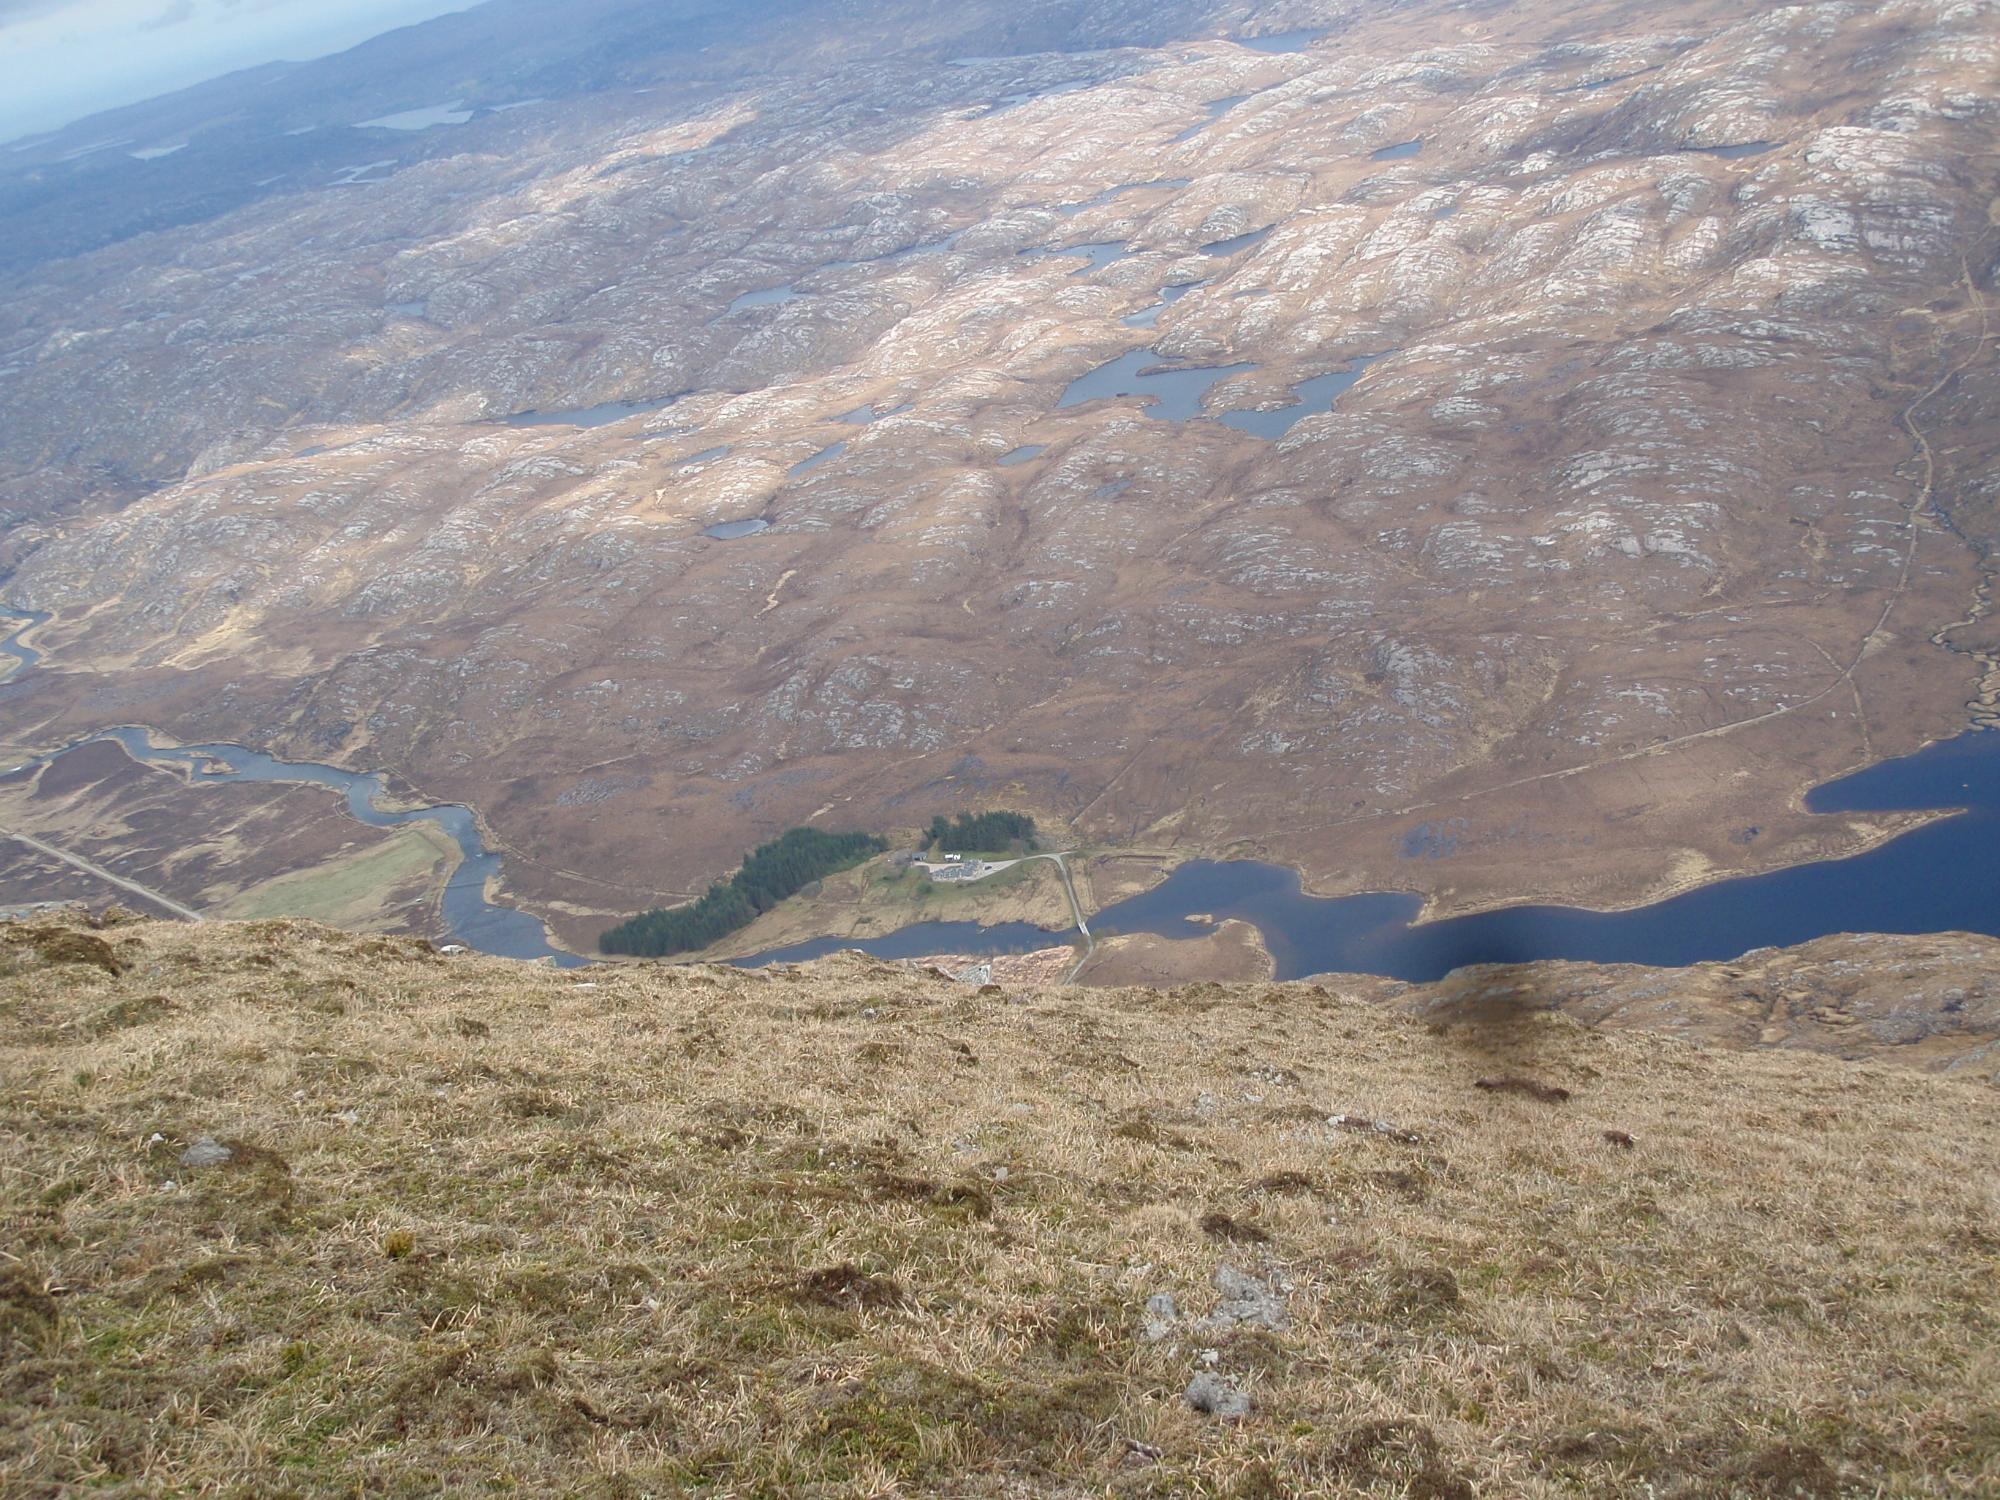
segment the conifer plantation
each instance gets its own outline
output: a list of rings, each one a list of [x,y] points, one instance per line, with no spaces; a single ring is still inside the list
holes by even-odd
[[[1032,817],[1018,812],[998,810],[976,814],[962,813],[954,819],[936,815],[927,829],[926,838],[929,846],[947,852],[996,852],[1009,850],[1017,844],[1031,851],[1035,846],[1035,825]]]
[[[862,833],[830,833],[798,826],[749,852],[739,870],[727,881],[714,882],[702,896],[685,906],[647,911],[603,933],[599,945],[608,954],[656,957],[701,949],[740,928],[812,882],[883,852],[888,844],[878,836]]]

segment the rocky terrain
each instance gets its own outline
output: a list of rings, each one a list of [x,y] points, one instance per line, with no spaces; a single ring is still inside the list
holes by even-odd
[[[1083,844],[1258,855],[1301,866],[1314,890],[1418,889],[1441,911],[1523,897],[1621,905],[1709,876],[1851,849],[1856,831],[1797,811],[1801,787],[1957,729],[2000,688],[1986,571],[2000,492],[1991,334],[1999,29],[1987,4],[1431,4],[789,7],[736,29],[691,19],[702,50],[634,44],[622,68],[469,99],[460,122],[362,133],[381,155],[291,167],[237,205],[21,266],[0,302],[0,474],[11,601],[49,612],[43,669],[0,690],[13,736],[49,747],[114,722],[394,773],[432,799],[472,805],[507,856],[512,893],[584,945],[609,918],[697,887],[784,826],[894,827],[995,797]],[[334,129],[330,89],[299,73],[282,130]],[[443,102],[373,92],[362,119]],[[1225,374],[1153,381],[1155,363]]]
[[[654,965],[568,973],[293,922],[88,924],[0,923],[0,1476],[8,1495],[469,1493],[910,1496],[1718,1497],[1975,1496],[2000,1485],[1994,1261],[2000,1226],[1986,1172],[2000,1137],[1991,1061],[1947,1077],[1796,1052],[1731,1050],[1646,1027],[1590,1028],[1501,994],[1419,991],[1415,1016],[1339,982],[1090,990],[956,981],[853,959],[767,972]],[[1959,991],[1965,1023],[1993,1036],[1992,942],[1856,939],[1739,965],[1777,997],[1854,965],[1932,996]],[[1700,1012],[1714,976],[1651,974],[1654,1014]],[[1629,973],[1597,979],[1637,1002]]]
[[[1774,1048],[1858,1060],[1875,1060],[2000,1083],[2000,942],[1959,933],[1933,937],[1840,936],[1785,949],[1763,949],[1732,963],[1696,965],[1684,970],[1542,962],[1467,972],[1435,986],[1356,988],[1420,1016],[1446,1022],[1475,1021],[1485,1013],[1511,1014],[1517,1007],[1551,1010],[1594,1026],[1662,1032],[1728,1048]]]
[[[1556,1012],[1594,1027],[1662,1032],[1713,1047],[1814,1052],[1851,1061],[1870,1060],[2000,1082],[2000,941],[1964,933],[1933,936],[1841,935],[1786,948],[1759,949],[1739,960],[1674,969],[1550,961],[1469,967],[1437,983],[1412,985],[1364,975],[1327,976],[1346,994],[1444,1024],[1470,1023],[1492,1014]],[[1138,934],[1101,940],[1076,977],[1085,985],[1176,987],[1192,979],[1240,982],[1270,978],[1271,962],[1252,926],[1229,920],[1204,937],[1178,940]],[[1060,946],[1014,957],[1021,983],[1061,978],[1075,961],[1074,949]],[[941,965],[950,974],[969,960],[959,955]],[[991,978],[1011,978],[997,959]]]

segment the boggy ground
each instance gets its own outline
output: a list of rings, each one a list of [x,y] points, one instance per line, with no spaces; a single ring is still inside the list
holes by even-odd
[[[518,1493],[780,1495],[1974,1496],[2000,1485],[1995,1204],[1983,1163],[2000,1147],[2000,1094],[1974,1082],[1783,1052],[1733,1052],[1541,1015],[1423,1021],[1328,984],[989,991],[852,959],[769,973],[645,965],[567,974],[277,920],[247,924],[0,927],[0,1064],[7,1173],[0,1175],[0,1487],[12,1494]]]

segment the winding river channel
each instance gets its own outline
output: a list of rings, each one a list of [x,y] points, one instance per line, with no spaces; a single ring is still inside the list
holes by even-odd
[[[1754,948],[1794,944],[1841,932],[1918,933],[1964,931],[2000,936],[2000,731],[1976,730],[1820,786],[1805,799],[1809,812],[1956,811],[1857,855],[1707,884],[1649,905],[1612,913],[1549,905],[1519,906],[1420,923],[1421,898],[1401,891],[1323,898],[1305,895],[1296,871],[1261,862],[1198,860],[1179,865],[1162,885],[1092,915],[1095,934],[1150,933],[1172,938],[1200,937],[1218,920],[1237,917],[1257,927],[1282,979],[1326,972],[1364,972],[1412,981],[1432,980],[1461,965],[1555,959],[1668,966],[1735,958]],[[155,747],[141,728],[105,730],[43,758],[42,765],[82,745],[111,739],[139,761],[184,767],[193,785],[251,781],[321,785],[343,794],[349,815],[374,828],[430,822],[453,840],[462,856],[442,895],[442,923],[454,939],[490,954],[574,965],[585,961],[554,947],[538,918],[487,898],[502,857],[485,845],[470,809],[455,804],[385,811],[383,777],[315,763],[284,761],[234,744]],[[745,967],[807,959],[850,947],[884,958],[1021,951],[1060,943],[1062,934],[1024,923],[919,923],[878,938],[823,938],[735,959]],[[23,624],[0,641],[0,656],[12,659],[0,684],[14,681],[40,659],[19,637],[49,617],[11,611]]]
[[[383,776],[309,762],[289,762],[233,744],[206,744],[178,747],[154,747],[143,728],[119,727],[86,737],[29,765],[47,764],[84,745],[113,740],[138,762],[185,767],[195,786],[245,781],[321,785],[342,793],[349,815],[371,827],[390,828],[418,822],[434,824],[456,844],[461,858],[447,881],[441,900],[442,925],[452,939],[489,954],[521,959],[549,959],[562,968],[578,965],[585,961],[552,945],[544,924],[529,914],[488,899],[489,883],[500,873],[501,857],[485,845],[470,809],[454,804],[386,811],[377,804],[387,796]],[[26,621],[0,643],[0,654],[16,661],[4,680],[9,683],[36,664],[40,654],[17,638],[49,617],[15,610],[14,617]]]
[[[22,622],[0,641],[0,655],[11,659],[13,664],[0,671],[0,685],[10,682],[33,668],[40,660],[40,652],[22,642],[19,638],[28,631],[52,618],[47,613],[9,609],[2,612],[5,616]]]

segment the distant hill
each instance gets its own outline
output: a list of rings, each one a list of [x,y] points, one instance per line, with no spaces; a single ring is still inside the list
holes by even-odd
[[[982,7],[875,5],[858,14],[815,0],[765,0],[751,7],[714,0],[492,0],[384,33],[345,51],[302,63],[279,62],[249,68],[0,146],[0,275],[115,244],[140,234],[205,222],[259,200],[317,189],[332,172],[391,155],[401,165],[449,153],[463,144],[450,135],[346,128],[451,98],[482,107],[583,98],[611,90],[661,87],[695,98],[723,83],[742,83],[877,52],[890,39],[907,44],[911,9],[954,50],[1008,51],[1102,44],[1160,45],[1205,20],[1218,7],[1199,3],[1174,9],[1050,0],[1015,8],[1006,36],[996,36]],[[135,161],[128,152],[166,144],[180,149]],[[795,45],[808,29],[829,28],[805,47]]]

